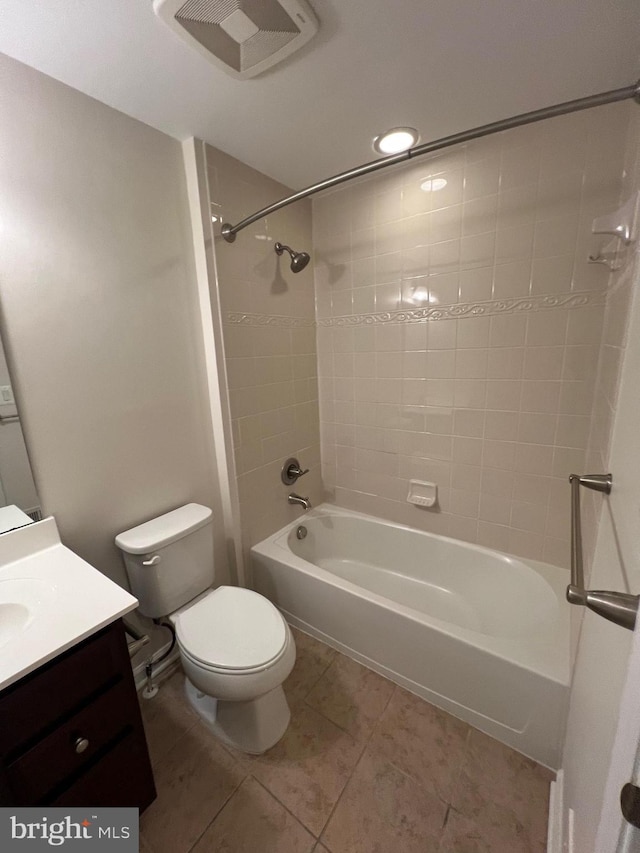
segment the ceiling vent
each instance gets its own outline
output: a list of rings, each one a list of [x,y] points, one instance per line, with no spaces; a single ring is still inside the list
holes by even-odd
[[[177,34],[210,61],[234,77],[243,79],[255,76],[283,60],[307,43],[317,32],[318,22],[305,0],[185,0],[154,0],[154,12]]]

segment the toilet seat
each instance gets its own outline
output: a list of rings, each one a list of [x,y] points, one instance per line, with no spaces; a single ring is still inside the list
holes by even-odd
[[[208,593],[194,603],[183,608],[174,615],[177,639],[182,652],[192,663],[212,672],[247,674],[270,667],[281,658],[287,648],[288,632],[285,620],[271,602],[254,591],[238,587],[222,586]]]

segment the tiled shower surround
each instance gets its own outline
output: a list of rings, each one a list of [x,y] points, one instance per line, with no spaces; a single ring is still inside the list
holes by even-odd
[[[232,246],[219,237],[219,224],[216,229],[216,260],[226,368],[233,433],[235,465],[240,505],[243,544],[245,549],[295,518],[299,510],[287,503],[288,492],[297,491],[317,504],[322,498],[320,458],[313,275],[311,265],[296,275],[290,272],[288,256],[277,257],[273,247],[278,240],[299,251],[311,249],[311,208],[308,202],[287,209],[241,232]],[[213,214],[234,222],[289,192],[287,188],[218,150],[206,145],[209,192]],[[280,480],[281,465],[289,456],[297,456],[302,465],[311,470],[296,487],[286,487]]]
[[[318,360],[324,484],[337,504],[527,557],[568,565],[569,501],[568,473],[585,469],[609,273],[605,266],[586,262],[610,240],[590,234],[592,219],[618,207],[630,105],[617,104],[559,118],[489,137],[344,187],[314,200],[313,217]],[[439,505],[431,511],[406,503],[410,478],[437,482]],[[447,180],[444,189],[425,191],[420,186],[433,177]]]

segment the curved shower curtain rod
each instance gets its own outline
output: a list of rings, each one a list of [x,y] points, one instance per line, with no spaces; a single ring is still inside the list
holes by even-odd
[[[416,146],[404,152],[368,163],[326,179],[294,193],[260,210],[236,224],[224,223],[221,230],[222,235],[227,242],[233,243],[238,232],[258,220],[269,215],[286,206],[323,190],[387,167],[454,145],[505,130],[536,122],[544,119],[632,98],[640,105],[640,81],[630,86],[566,102],[498,121]]]

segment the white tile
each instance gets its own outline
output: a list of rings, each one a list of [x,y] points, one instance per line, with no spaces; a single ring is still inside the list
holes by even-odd
[[[485,427],[484,436],[486,439],[503,441],[514,441],[518,440],[518,430],[519,416],[517,412],[503,411],[487,411],[485,415]]]
[[[499,187],[500,165],[499,157],[493,157],[468,164],[465,169],[464,186],[464,198],[465,202],[481,197],[493,195],[497,193]]]
[[[436,172],[437,176],[444,179],[448,182],[443,189],[424,193],[430,197],[432,210],[437,210],[442,208],[460,204],[463,199],[463,181],[464,179],[463,170],[454,168]]]
[[[458,271],[460,256],[460,243],[459,239],[455,239],[444,242],[430,244],[429,268],[432,275]]]
[[[495,232],[488,232],[488,233],[465,236],[460,240],[460,270],[467,270],[492,266],[495,253]]]
[[[534,227],[531,223],[526,225],[505,227],[496,231],[496,237],[495,260],[497,264],[511,263],[517,261],[526,260],[531,257],[533,241]]]
[[[547,511],[546,506],[518,501],[514,501],[512,505],[511,516],[511,526],[519,530],[532,532],[538,534],[544,534],[546,525],[546,519]]]
[[[456,344],[458,349],[473,348],[486,348],[489,344],[489,339],[491,318],[479,317],[481,318],[467,318],[459,320],[457,324],[457,337]],[[429,341],[431,344],[431,336]]]
[[[509,228],[529,225],[535,223],[535,192],[529,187],[525,186],[501,190],[498,199],[497,229],[501,230]]]
[[[441,305],[445,306],[458,303],[459,289],[459,276],[457,272],[451,272],[443,274],[434,274],[429,277],[429,306],[434,307]]]
[[[534,143],[533,144],[507,148],[502,152],[500,174],[500,189],[505,190],[528,185],[533,185],[534,194],[536,189],[535,185],[538,181],[540,165],[540,147]]]
[[[493,272],[493,299],[502,299],[529,295],[530,288],[531,268],[531,261],[528,259],[506,263],[502,263],[495,266]]]
[[[510,500],[513,492],[515,474],[510,470],[506,470],[484,467],[482,471],[481,487],[484,494],[503,497]]]
[[[462,210],[462,236],[470,236],[488,232],[493,232],[496,228],[497,206],[497,195],[480,197],[464,203]]]
[[[476,269],[462,270],[459,277],[459,298],[460,302],[472,302],[487,301],[491,299],[492,295],[493,267],[485,267]]]
[[[549,258],[538,258],[533,260],[531,279],[531,294],[558,294],[571,291],[574,260],[574,254],[566,254]]]
[[[455,437],[453,440],[453,457],[456,461],[456,463],[479,466],[482,460],[483,441],[479,438],[461,437]]]
[[[556,433],[558,416],[553,413],[541,413],[536,411],[534,412],[523,412],[519,414],[517,433],[516,437],[518,441],[526,443],[552,445],[554,441]]]
[[[501,496],[481,493],[479,511],[479,518],[481,521],[507,525],[510,523],[511,515],[511,508],[512,504],[510,499]]]
[[[504,315],[491,317],[491,327],[489,343],[491,347],[518,347],[524,345],[527,326],[526,317],[518,315]]]
[[[458,239],[461,235],[462,211],[462,205],[456,205],[447,207],[432,212],[430,216],[430,243],[437,243]]]
[[[487,373],[487,378],[492,379],[521,379],[523,372],[523,367],[526,351],[524,347],[495,347],[488,350]]]
[[[515,380],[488,380],[486,391],[486,405],[488,409],[492,409],[506,411],[519,411],[522,391],[522,382]]]
[[[524,349],[525,357],[524,362],[523,377],[526,379],[545,380],[560,379],[562,374],[564,348],[559,346],[531,346]]]
[[[488,356],[488,351],[485,349],[460,349],[455,354],[455,377],[463,379],[486,379],[488,374],[487,366]]]
[[[542,311],[528,316],[526,342],[528,346],[545,346],[564,345],[567,334],[567,326],[570,322],[572,313],[578,313],[581,309],[576,312],[570,312],[562,310]]]
[[[516,451],[514,465],[516,471],[522,473],[550,475],[553,469],[554,448],[549,446],[532,444],[518,444]]]
[[[427,341],[429,349],[448,349],[456,347],[458,327],[457,321],[447,320],[437,321],[428,323]]]
[[[453,431],[455,435],[478,437],[482,437],[484,430],[485,411],[474,409],[456,408],[454,412],[454,426]]]

